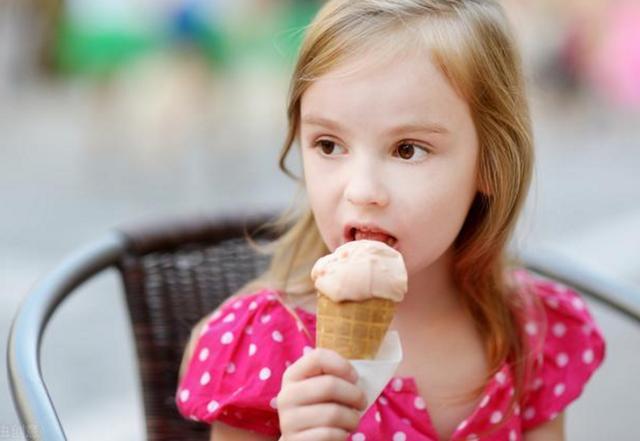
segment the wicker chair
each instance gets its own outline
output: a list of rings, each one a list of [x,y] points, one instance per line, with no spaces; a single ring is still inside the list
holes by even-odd
[[[151,441],[174,440],[202,441],[208,438],[207,426],[183,419],[177,412],[174,402],[179,363],[192,327],[198,320],[265,268],[268,263],[267,257],[256,254],[243,237],[246,230],[258,241],[273,239],[264,231],[255,231],[272,216],[264,214],[249,217],[237,216],[192,219],[117,231],[73,254],[41,282],[25,300],[15,318],[9,339],[8,356],[9,374],[14,403],[24,427],[30,429],[29,439],[60,441],[66,438],[41,376],[39,362],[40,342],[49,319],[59,304],[78,286],[106,268],[117,267],[122,277],[138,354],[146,423],[147,439]],[[599,279],[549,255],[525,254],[524,263],[529,269],[573,286],[586,295],[619,311],[640,324],[639,295],[630,288]]]

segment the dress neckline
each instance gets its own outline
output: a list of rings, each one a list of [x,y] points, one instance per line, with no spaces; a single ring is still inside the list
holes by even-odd
[[[403,392],[415,394],[416,398],[422,400],[425,406],[423,412],[426,418],[426,422],[431,432],[431,436],[434,437],[434,441],[440,441],[440,438],[436,431],[429,411],[424,396],[419,389],[415,376],[392,376],[390,380],[385,387],[383,392],[387,397],[392,393],[401,393]],[[460,421],[451,435],[451,439],[456,439],[458,433],[465,429],[469,424],[477,419],[477,415],[483,408],[480,403],[487,396],[492,396],[495,391],[494,385],[498,382],[496,375],[505,375],[503,382],[506,381],[506,377],[505,370],[509,368],[505,361],[501,366],[497,374],[492,377],[485,385],[480,395],[481,399],[469,415]],[[294,310],[304,316],[315,325],[316,314],[300,307],[296,306]],[[393,388],[395,379],[402,381],[402,387],[399,391]],[[379,397],[374,404],[378,406]],[[463,421],[466,424],[462,425]]]

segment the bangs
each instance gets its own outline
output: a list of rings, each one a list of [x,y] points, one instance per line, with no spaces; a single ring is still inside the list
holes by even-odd
[[[373,16],[361,17],[346,28],[340,28],[336,22],[336,29],[326,29],[322,37],[322,50],[316,53],[312,48],[307,53],[308,57],[297,81],[309,83],[321,78],[339,78],[351,75],[373,67],[390,63],[403,56],[428,57],[441,71],[460,95],[467,100],[470,96],[471,85],[467,79],[471,77],[469,63],[470,44],[469,39],[472,32],[465,32],[464,25],[460,20],[452,16],[429,17]]]

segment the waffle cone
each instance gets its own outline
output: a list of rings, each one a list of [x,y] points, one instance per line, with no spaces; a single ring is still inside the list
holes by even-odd
[[[363,301],[346,301],[337,303],[318,291],[316,346],[334,350],[347,359],[374,359],[395,313],[396,304],[393,300],[381,298],[374,298]]]

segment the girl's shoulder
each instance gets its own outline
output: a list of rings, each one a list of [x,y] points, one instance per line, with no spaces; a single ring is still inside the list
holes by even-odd
[[[521,310],[523,311],[525,331],[529,337],[544,336],[545,332],[537,332],[547,330],[546,327],[557,324],[554,334],[566,334],[560,331],[568,326],[573,329],[578,327],[586,334],[590,334],[592,330],[599,331],[587,304],[579,292],[573,288],[553,279],[541,276],[522,268],[518,268],[512,272],[520,302]]]
[[[278,434],[275,399],[280,389],[282,376],[286,368],[312,347],[314,330],[308,316],[302,311],[291,308],[285,304],[283,294],[277,290],[264,289],[254,293],[237,295],[230,298],[205,319],[194,337],[193,349],[188,359],[177,389],[176,402],[179,411],[184,417],[209,423],[215,420],[220,420],[230,425],[270,435]]]
[[[523,269],[518,269],[513,273],[523,299],[524,311],[522,323],[524,335],[528,344],[528,358],[533,363],[532,374],[526,384],[522,411],[524,428],[528,430],[544,422],[552,419],[580,396],[586,384],[605,359],[605,343],[602,332],[593,317],[586,302],[576,290],[557,281],[537,275]]]

